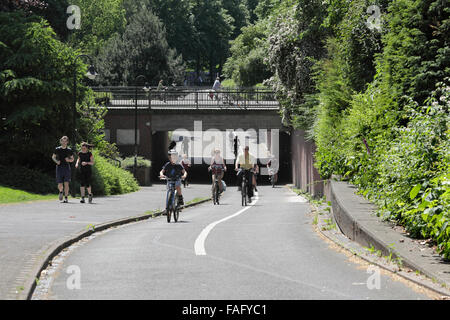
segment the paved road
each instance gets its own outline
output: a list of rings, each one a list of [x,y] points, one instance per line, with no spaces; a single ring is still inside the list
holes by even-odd
[[[30,273],[38,258],[53,241],[83,230],[90,224],[97,224],[130,216],[142,214],[149,210],[164,208],[165,194],[165,185],[156,184],[152,187],[143,187],[137,192],[124,195],[94,198],[94,204],[80,204],[78,199],[69,198],[69,204],[64,204],[57,201],[42,201],[30,203],[5,205],[0,205],[0,292],[0,299],[17,299],[16,289],[23,285]],[[190,185],[184,192],[186,202],[197,197],[208,197],[210,193],[210,185]]]
[[[239,193],[233,188],[228,188],[219,207],[208,203],[184,210],[181,214],[181,222],[168,224],[163,217],[118,228],[103,234],[74,249],[64,260],[55,274],[47,298],[54,299],[293,299],[428,299],[424,295],[382,273],[380,277],[380,289],[369,290],[366,284],[369,277],[367,270],[352,262],[345,255],[330,248],[313,229],[308,205],[286,188],[273,188],[260,186],[257,203],[242,212]],[[66,270],[70,266],[80,267],[80,289],[69,290],[66,285],[69,275]],[[202,256],[201,243],[205,251]]]

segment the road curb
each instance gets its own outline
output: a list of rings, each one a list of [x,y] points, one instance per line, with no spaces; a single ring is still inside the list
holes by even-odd
[[[391,247],[367,228],[359,224],[356,218],[351,215],[345,207],[344,200],[336,196],[333,192],[333,181],[328,181],[326,188],[328,189],[326,194],[332,208],[328,216],[336,223],[337,233],[346,238],[349,242],[368,247],[372,246],[376,249],[380,250],[385,256],[391,253],[402,260],[403,265],[415,271],[419,271],[430,279],[434,278],[439,282],[448,285],[444,280],[437,277],[416,263],[405,257],[396,250]],[[323,222],[323,217],[319,214],[320,208],[309,202],[310,206],[317,210],[318,218],[317,230],[322,235],[337,245],[371,264],[375,265],[414,283],[430,290],[445,297],[449,297],[449,291],[444,288],[439,288],[439,284],[434,287],[428,283],[422,282],[385,265],[379,263],[370,257],[363,254],[358,254],[349,246],[339,241],[336,237],[331,235],[329,231],[322,230],[322,227],[327,226]],[[362,214],[367,214],[374,206],[368,202],[358,198],[360,207],[358,208],[366,207]],[[379,224],[389,228],[385,223],[372,216]],[[352,195],[356,197],[361,197],[354,194]]]
[[[428,277],[446,285],[450,289],[450,282],[441,276],[434,270],[430,270],[426,263],[413,260],[414,251],[409,253],[405,244],[412,241],[412,239],[398,232],[393,230],[391,225],[381,220],[375,214],[375,205],[369,202],[360,195],[355,194],[356,187],[344,182],[329,180],[326,186],[327,192],[326,191],[327,198],[331,203],[333,218],[343,233],[350,239],[364,246],[369,247],[373,246],[375,249],[380,250],[385,256],[390,254],[402,260],[403,265],[420,272]]]
[[[110,228],[131,223],[145,220],[151,218],[157,217],[164,214],[167,210],[163,209],[155,212],[142,214],[136,216],[132,216],[105,222],[94,226],[88,230],[82,231],[76,233],[57,240],[51,243],[45,248],[38,253],[38,260],[31,272],[30,277],[25,282],[23,289],[18,294],[18,300],[29,300],[31,299],[42,271],[46,269],[53,258],[58,255],[61,251],[73,244],[97,232],[103,231]],[[181,208],[184,209],[198,205],[212,200],[209,197],[208,199],[204,199],[197,202],[185,205]]]
[[[322,228],[328,226],[324,221],[324,217],[319,215],[316,231],[341,248],[356,256],[361,259],[370,264],[378,267],[383,269],[404,279],[410,281],[435,293],[441,295],[441,297],[446,299],[450,298],[450,292],[441,289],[437,287],[439,286],[434,287],[428,284],[427,282],[418,280],[411,276],[406,272],[391,266],[387,263],[377,262],[377,259],[372,257],[363,251],[357,252],[347,244],[343,241],[339,241],[336,235],[333,235],[331,230],[323,230]],[[345,237],[346,237],[338,228],[335,232]],[[350,242],[353,241],[347,238],[345,238]],[[318,208],[314,208],[318,211],[321,210]],[[384,259],[383,257],[379,257],[380,260]],[[331,218],[333,217],[327,215]]]

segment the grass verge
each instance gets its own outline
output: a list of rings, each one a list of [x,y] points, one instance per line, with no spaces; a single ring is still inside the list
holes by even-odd
[[[44,195],[36,194],[20,190],[2,186],[0,186],[0,204],[23,202],[41,200],[52,200],[57,199],[57,194],[52,194]]]

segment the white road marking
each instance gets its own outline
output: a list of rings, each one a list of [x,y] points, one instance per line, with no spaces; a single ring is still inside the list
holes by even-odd
[[[220,220],[214,222],[210,224],[202,230],[202,231],[197,238],[194,244],[194,248],[196,256],[197,255],[206,255],[206,253],[204,245],[206,239],[208,235],[215,226],[221,223],[237,216],[244,212],[253,206],[259,199],[258,194],[259,193],[255,192],[255,198],[253,202],[237,212],[231,215]]]

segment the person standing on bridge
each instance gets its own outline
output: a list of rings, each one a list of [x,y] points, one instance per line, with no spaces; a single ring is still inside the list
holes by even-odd
[[[166,102],[166,93],[167,87],[164,86],[162,78],[159,82],[157,89],[157,92],[159,92],[160,98],[161,101],[162,99],[165,104]]]
[[[220,78],[218,77],[216,77],[216,79],[214,83],[212,88],[215,92],[215,96],[216,100],[219,100],[219,91],[221,88]]]

